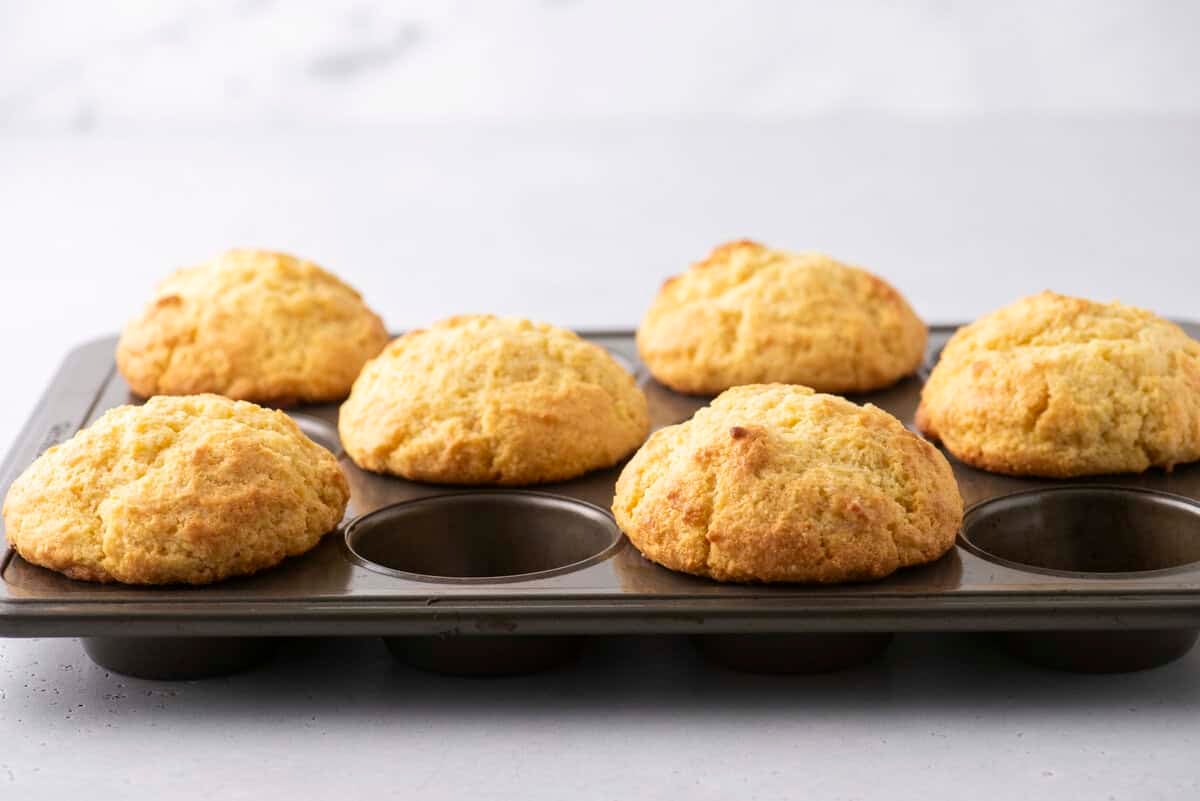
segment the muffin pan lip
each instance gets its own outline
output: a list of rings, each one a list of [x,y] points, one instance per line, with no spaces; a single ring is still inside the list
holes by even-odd
[[[339,460],[346,456],[345,450],[340,441],[336,427],[319,417],[302,412],[289,410],[284,411],[297,425],[304,434],[315,442],[328,450]]]
[[[647,374],[646,370],[639,360],[633,358],[611,348],[606,347],[605,350],[613,360],[624,370],[632,376],[635,380],[640,382]]]
[[[956,545],[987,561],[1018,571],[1088,581],[1124,581],[1193,573],[1200,569],[1200,559],[1168,567],[1145,570],[1111,571],[1075,571],[1050,568],[1024,563],[995,554],[972,541],[967,534],[971,517],[990,507],[1018,498],[1055,493],[1114,492],[1118,494],[1141,494],[1175,505],[1187,507],[1196,517],[1200,527],[1200,501],[1179,494],[1141,487],[1133,487],[1116,484],[1095,484],[1065,483],[1063,484],[1034,488],[993,497],[976,502],[964,510],[962,525],[956,538]]]
[[[548,578],[584,569],[614,556],[625,543],[625,537],[608,511],[596,505],[574,498],[536,490],[505,488],[472,488],[421,497],[382,506],[355,517],[341,526],[340,536],[348,558],[354,563],[371,571],[392,577],[431,584],[473,585],[510,584]],[[426,506],[434,506],[465,499],[485,496],[536,499],[564,506],[578,507],[606,519],[616,533],[612,541],[601,550],[589,557],[553,568],[523,573],[489,576],[444,576],[414,572],[388,567],[360,554],[352,541],[357,529],[370,524],[373,517],[381,517],[399,508],[411,509]]]
[[[127,637],[365,635],[680,633],[684,634],[906,631],[991,631],[1128,628],[1159,629],[1200,628],[1200,566],[1087,580],[1003,565],[959,546],[949,557],[875,583],[832,587],[804,585],[723,585],[670,573],[641,559],[623,537],[608,558],[562,574],[520,582],[436,583],[382,575],[349,561],[340,538],[332,533],[314,552],[254,577],[198,588],[143,589],[75,582],[24,562],[8,548],[0,550],[0,636],[104,636]],[[68,356],[0,468],[0,492],[41,450],[68,438],[108,408],[132,400],[112,363],[114,336],[76,348]],[[981,473],[950,458],[969,509],[984,498],[1036,487],[1036,483]],[[610,498],[615,469],[566,483],[533,489],[602,506]],[[922,381],[916,376],[880,392],[851,398],[857,403],[872,402],[910,422]],[[1200,465],[1130,479],[1129,484],[1160,488],[1200,501]],[[685,417],[708,400],[676,395],[642,377],[648,395],[661,395],[659,426]],[[379,498],[379,487],[396,480],[363,473],[363,480],[381,483],[353,485],[355,511],[365,513],[402,498]],[[632,331],[585,332],[586,337],[637,362]],[[336,404],[287,410],[334,422]],[[930,353],[958,326],[931,326]],[[443,494],[449,487],[419,487],[405,483],[409,496]],[[1200,337],[1200,325],[1192,325],[1188,333]],[[348,475],[357,471],[343,458]]]
[[[927,345],[926,353],[916,371],[916,375],[923,385],[926,381],[927,382],[933,370],[937,365],[943,353],[947,343],[944,341],[935,345],[931,344]],[[930,326],[930,332],[933,333],[936,327]]]

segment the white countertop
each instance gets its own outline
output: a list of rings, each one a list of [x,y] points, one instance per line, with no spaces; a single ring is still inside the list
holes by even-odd
[[[596,799],[965,799],[1186,799],[1200,795],[1195,756],[1200,734],[1200,651],[1161,669],[1122,676],[1073,675],[1026,667],[967,634],[899,636],[882,661],[865,668],[819,676],[753,676],[727,672],[702,663],[684,639],[599,639],[579,664],[555,672],[499,679],[461,679],[423,673],[394,662],[378,640],[316,640],[289,645],[271,667],[239,676],[192,682],[151,682],[109,675],[88,661],[73,640],[9,641],[0,646],[0,785],[12,799],[76,797],[84,785],[92,798],[254,799],[263,798]]]
[[[518,313],[578,327],[633,327],[658,283],[726,237],[751,236],[784,246],[823,249],[891,278],[930,321],[965,319],[1043,287],[1146,305],[1170,316],[1199,318],[1200,119],[1182,117],[984,117],[953,122],[871,116],[744,122],[698,116],[679,120],[408,124],[335,130],[233,132],[223,127],[179,133],[4,134],[0,139],[0,329],[7,383],[0,401],[0,443],[10,443],[67,347],[117,329],[163,273],[237,243],[285,248],[318,260],[359,287],[395,330],[468,309]],[[1159,670],[1124,676],[1078,676],[1025,668],[968,637],[902,636],[876,666],[824,677],[747,677],[704,666],[685,644],[643,639],[604,641],[576,668],[546,675],[482,681],[429,676],[392,663],[377,641],[323,641],[292,647],[271,666],[236,678],[158,684],[107,675],[87,662],[74,640],[0,640],[0,790],[15,800],[75,796],[82,782],[98,797],[302,797],[320,794],[415,797],[923,798],[1195,798],[1199,792],[1195,755],[1200,726],[1200,654]]]

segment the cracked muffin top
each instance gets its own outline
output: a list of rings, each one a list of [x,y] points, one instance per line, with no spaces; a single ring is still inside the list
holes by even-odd
[[[139,584],[206,583],[271,567],[285,558],[307,552],[341,520],[349,497],[348,485],[333,455],[307,438],[286,414],[214,395],[153,398],[142,406],[122,406],[107,412],[91,426],[42,454],[13,483],[2,507],[8,541],[25,560],[82,580]]]
[[[420,481],[475,485],[522,485],[564,480],[616,463],[641,444],[649,430],[647,401],[633,378],[606,350],[564,329],[519,318],[500,318],[489,315],[463,315],[442,321],[425,330],[416,330],[399,337],[364,367],[339,415],[339,432],[345,450],[360,467]]]
[[[116,353],[117,366],[135,393],[142,396],[210,393],[275,405],[342,400],[364,363],[384,347],[389,337],[380,318],[366,306],[356,291],[313,263],[289,255],[261,250],[232,250],[199,266],[179,270],[163,281],[142,313],[125,326]]]
[[[794,385],[744,385],[724,392],[690,420],[655,432],[626,466],[617,482],[613,511],[620,526],[645,557],[671,569],[724,581],[811,582],[830,583],[881,578],[902,567],[933,561],[952,548],[962,515],[962,503],[950,466],[939,451],[882,410]]]
[[[923,389],[916,420],[921,430],[940,440],[951,453],[966,463],[998,473],[1051,477],[1140,472],[1154,466],[1167,468],[1200,458],[1200,345],[1176,325],[1142,309],[1045,292],[1021,299],[958,330],[948,342]]]
[[[882,388],[913,372],[922,361],[928,330],[906,301],[891,285],[869,272],[837,262],[828,256],[771,249],[749,240],[723,244],[686,273],[667,279],[644,318],[636,336],[640,355],[655,378],[670,388],[689,394],[714,394],[741,384],[776,382],[803,384],[824,392],[855,393]]]

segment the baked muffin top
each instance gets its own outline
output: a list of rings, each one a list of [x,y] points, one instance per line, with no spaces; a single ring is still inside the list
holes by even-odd
[[[1176,325],[1141,308],[1044,292],[1021,299],[958,330],[946,345],[923,390],[916,424],[962,461],[988,470],[1007,474],[1064,477],[1111,473],[1140,472],[1152,466],[1168,467],[1200,458],[1200,345]]]
[[[83,580],[140,584],[207,583],[231,576],[250,574],[310,549],[341,520],[349,497],[348,485],[333,455],[303,435],[294,422],[283,413],[213,395],[153,398],[144,405],[115,407],[66,442],[45,451],[13,483],[2,506],[8,540],[25,560]]]
[[[644,441],[649,425],[646,400],[633,379],[604,349],[560,328],[523,319],[464,314],[399,337],[364,367],[340,413],[339,430],[346,451],[360,467],[422,481],[458,484],[522,485],[562,480],[617,462]]]
[[[915,371],[923,356],[928,330],[903,297],[883,279],[820,254],[786,252],[746,240],[723,244],[685,273],[667,280],[644,318],[636,336],[641,357],[656,379],[677,391],[695,394],[714,394],[740,384],[775,382],[804,384],[820,391],[843,393],[864,392],[884,387]]]
[[[621,528],[646,557],[671,569],[726,581],[797,582],[839,582],[881,578],[901,567],[932,561],[952,547],[962,517],[962,503],[951,469],[941,453],[884,411],[794,385],[744,385],[724,392],[689,420],[657,431],[627,464],[616,485],[613,512]]]
[[[178,270],[162,282],[142,313],[126,325],[117,348],[117,367],[138,395],[211,393],[276,405],[343,399],[365,361],[378,353],[389,339],[381,319],[364,304],[359,293],[316,265],[283,253],[245,249],[229,251],[199,266]]]

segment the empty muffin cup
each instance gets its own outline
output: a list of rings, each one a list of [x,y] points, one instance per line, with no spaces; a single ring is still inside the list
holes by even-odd
[[[355,519],[346,527],[345,542],[356,561],[372,570],[412,580],[446,583],[506,583],[548,577],[586,567],[613,554],[623,537],[610,514],[596,506],[568,498],[535,492],[498,490],[458,493],[424,498],[392,505]],[[384,638],[392,654],[422,669],[460,675],[503,675],[551,668],[572,658],[579,651],[579,638],[455,632],[442,635]]]
[[[820,674],[847,669],[871,662],[880,656],[894,638],[891,633],[765,633],[741,634],[700,634],[692,637],[693,644],[704,657],[727,668],[741,672],[768,674]]]
[[[1027,491],[986,501],[966,511],[960,540],[968,549],[984,558],[1024,570],[1074,576],[1114,577],[1179,568],[1200,563],[1200,504],[1185,498],[1150,490],[1096,485],[1060,487]]]
[[[1149,490],[1097,485],[1032,490],[986,501],[969,509],[964,518],[960,544],[979,556],[1015,569],[1080,578],[1128,580],[1196,567],[1200,561],[1200,505],[1186,498]],[[1097,630],[1010,632],[999,635],[1002,643],[1016,655],[1035,664],[1081,672],[1125,672],[1163,665],[1185,655],[1197,640],[1197,631],[1187,628],[1160,630]]]
[[[376,571],[412,579],[458,583],[489,583],[531,580],[581,568],[606,556],[623,537],[611,515],[598,507],[564,497],[535,492],[498,490],[446,494],[393,504],[357,518],[346,526],[345,539],[348,549],[361,564]]]

